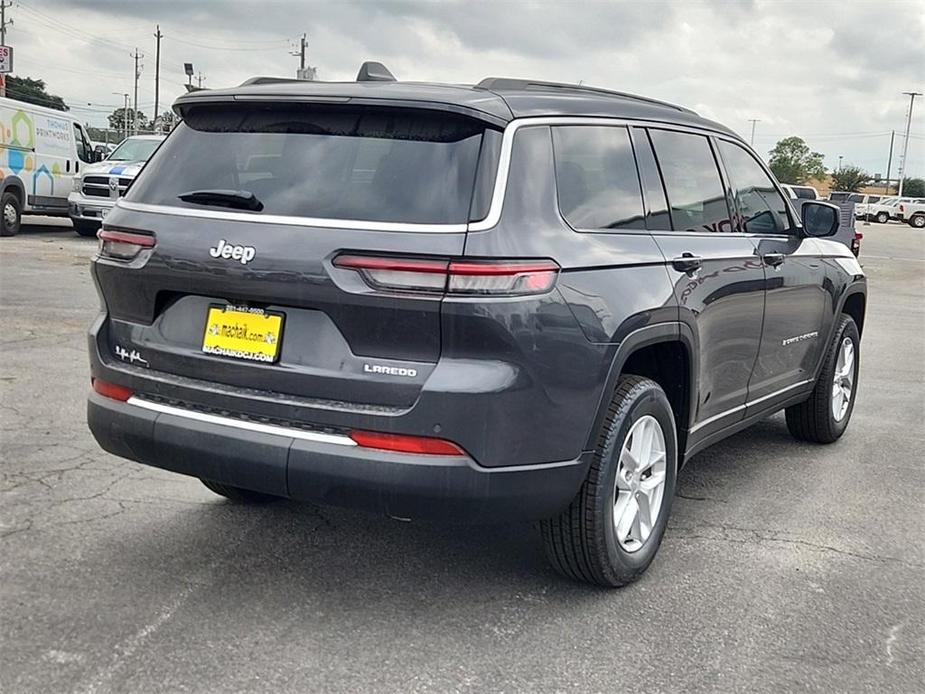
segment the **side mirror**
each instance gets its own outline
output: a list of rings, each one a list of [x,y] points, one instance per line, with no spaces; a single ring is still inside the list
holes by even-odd
[[[103,152],[96,150],[91,151],[91,162],[95,163],[99,162],[103,160]]]
[[[808,201],[801,206],[801,216],[804,233],[811,237],[824,237],[833,236],[838,229],[840,212],[838,207],[824,202]]]

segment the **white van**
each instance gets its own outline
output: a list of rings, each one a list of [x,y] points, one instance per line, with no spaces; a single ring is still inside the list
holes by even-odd
[[[72,188],[72,178],[85,165],[99,159],[92,149],[89,137],[83,125],[67,112],[47,108],[8,98],[0,98],[0,236],[11,236],[19,232],[22,214],[38,214],[68,216],[68,195]]]

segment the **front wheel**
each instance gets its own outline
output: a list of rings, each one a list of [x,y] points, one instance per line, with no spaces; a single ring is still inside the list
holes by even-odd
[[[842,314],[833,340],[824,358],[823,367],[811,396],[804,402],[785,409],[786,420],[789,431],[797,439],[819,443],[833,443],[844,433],[853,411],[857,391],[859,364],[859,334],[856,324],[850,316]]]
[[[13,192],[5,192],[0,198],[0,236],[14,236],[20,231],[22,208],[19,198]]]
[[[606,587],[619,587],[638,579],[653,560],[664,534],[675,490],[678,452],[674,415],[663,389],[652,380],[637,376],[623,376],[619,382],[598,437],[597,447],[585,481],[571,505],[559,516],[542,522],[541,527],[547,557],[556,570],[569,578]]]

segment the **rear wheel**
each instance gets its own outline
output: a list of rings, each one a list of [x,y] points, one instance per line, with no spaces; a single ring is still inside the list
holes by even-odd
[[[15,235],[19,232],[21,224],[21,204],[19,198],[13,193],[8,191],[3,193],[0,197],[0,236],[11,236]]]
[[[543,521],[541,526],[547,557],[556,570],[570,578],[607,587],[618,587],[636,580],[647,568],[656,554],[666,527],[675,489],[677,461],[676,429],[671,407],[661,387],[652,380],[637,376],[624,376],[619,382],[598,438],[597,448],[586,479],[569,508],[556,518]]]
[[[909,221],[910,225],[916,228],[925,228],[925,214],[916,214],[911,217]]]
[[[100,222],[75,219],[72,219],[74,229],[77,234],[83,237],[95,237],[100,227]]]
[[[876,222],[883,224],[887,223],[889,220],[889,215],[885,212],[879,212],[875,218]]]
[[[833,443],[844,433],[853,411],[858,382],[859,356],[859,334],[854,320],[849,316],[842,314],[835,336],[826,354],[823,368],[810,398],[804,402],[786,409],[786,420],[789,431],[797,439],[820,443]]]
[[[265,494],[208,480],[201,479],[201,482],[211,491],[217,494],[239,503],[261,504],[280,500],[281,497]]]

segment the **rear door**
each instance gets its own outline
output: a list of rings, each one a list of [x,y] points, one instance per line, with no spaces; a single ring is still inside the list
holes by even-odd
[[[113,358],[135,366],[205,382],[305,398],[397,408],[411,407],[440,354],[440,305],[443,286],[413,296],[372,289],[357,271],[335,267],[334,258],[343,254],[462,256],[485,124],[473,119],[435,111],[294,104],[225,105],[195,107],[147,165],[120,205],[107,220],[107,228],[139,231],[156,236],[156,246],[130,263],[97,261],[95,271],[109,310],[108,349]]]
[[[826,340],[830,323],[832,297],[826,286],[822,245],[814,239],[804,238],[794,224],[789,207],[768,173],[753,154],[742,145],[719,138],[717,144],[734,192],[735,205],[741,228],[757,246],[759,257],[765,268],[767,290],[760,349],[748,390],[748,400],[753,403],[787,395],[787,391],[798,388],[812,378]]]
[[[649,227],[669,263],[668,269],[674,285],[681,321],[689,325],[694,333],[699,354],[693,359],[699,385],[691,429],[704,436],[743,418],[748,388],[748,382],[757,353],[764,308],[764,271],[751,238],[738,231],[730,212],[729,197],[709,138],[703,135],[659,129],[635,129],[634,140],[649,212]],[[668,213],[658,214],[659,206]]]

